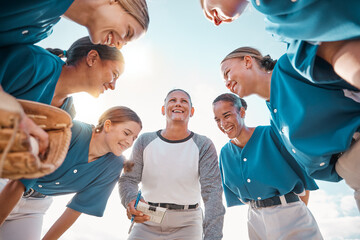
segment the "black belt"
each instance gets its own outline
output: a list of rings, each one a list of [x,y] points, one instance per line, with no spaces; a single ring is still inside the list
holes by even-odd
[[[335,164],[336,162],[347,150],[343,151],[345,152],[340,152],[332,155],[330,160],[330,164]],[[352,140],[350,144],[350,147],[347,149],[351,149],[349,148],[354,145],[358,140],[357,140],[354,138],[352,138]]]
[[[149,205],[160,207],[166,208],[170,210],[181,210],[192,209],[196,209],[199,205],[198,203],[193,205],[180,205],[169,203],[156,203],[148,202]]]
[[[29,190],[23,193],[23,198],[30,198],[28,197],[37,198],[44,198],[47,196],[43,194],[38,192],[31,188]]]
[[[281,201],[279,196],[276,196],[262,200],[253,200],[249,202],[251,207],[254,208],[262,208],[274,206],[279,205],[281,205]],[[299,196],[292,192],[290,193],[284,195],[284,196],[287,203],[290,203],[300,201]]]

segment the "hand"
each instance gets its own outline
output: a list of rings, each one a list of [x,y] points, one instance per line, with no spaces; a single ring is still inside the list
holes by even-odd
[[[33,122],[29,117],[24,114],[20,123],[20,129],[24,131],[26,133],[30,135],[31,135],[37,139],[39,146],[39,153],[40,155],[44,155],[48,147],[49,143],[49,137],[47,133]]]
[[[129,203],[127,207],[127,215],[128,219],[131,219],[133,214],[135,216],[134,219],[135,222],[138,223],[142,223],[151,219],[150,218],[148,215],[144,215],[141,211],[137,211],[134,206],[136,201],[135,199],[130,202]],[[142,198],[140,201],[144,202],[146,203]]]

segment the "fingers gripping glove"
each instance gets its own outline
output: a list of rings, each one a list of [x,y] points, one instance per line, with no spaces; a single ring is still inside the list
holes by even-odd
[[[72,121],[70,115],[58,108],[48,105],[36,102],[23,100],[16,100],[7,94],[5,102],[2,95],[0,98],[0,177],[12,179],[27,178],[38,178],[51,173],[57,169],[63,162],[67,153],[71,138],[71,131]],[[19,128],[19,124],[24,113],[40,127],[46,131],[49,137],[49,145],[46,153],[40,156],[37,150],[38,146],[37,141]]]

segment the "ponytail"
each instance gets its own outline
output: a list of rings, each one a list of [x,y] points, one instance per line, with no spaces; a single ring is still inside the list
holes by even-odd
[[[120,61],[124,63],[124,59],[122,54],[119,50],[114,47],[98,44],[93,44],[88,36],[79,39],[72,44],[68,50],[64,50],[57,48],[46,48],[49,52],[61,58],[66,58],[66,65],[74,65],[83,58],[87,56],[88,53],[92,50],[96,50],[98,53],[100,58],[106,60]]]

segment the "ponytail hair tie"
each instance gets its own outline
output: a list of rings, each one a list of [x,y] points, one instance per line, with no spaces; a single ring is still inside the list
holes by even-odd
[[[63,50],[63,57],[66,58],[67,56],[67,51],[65,50]]]

